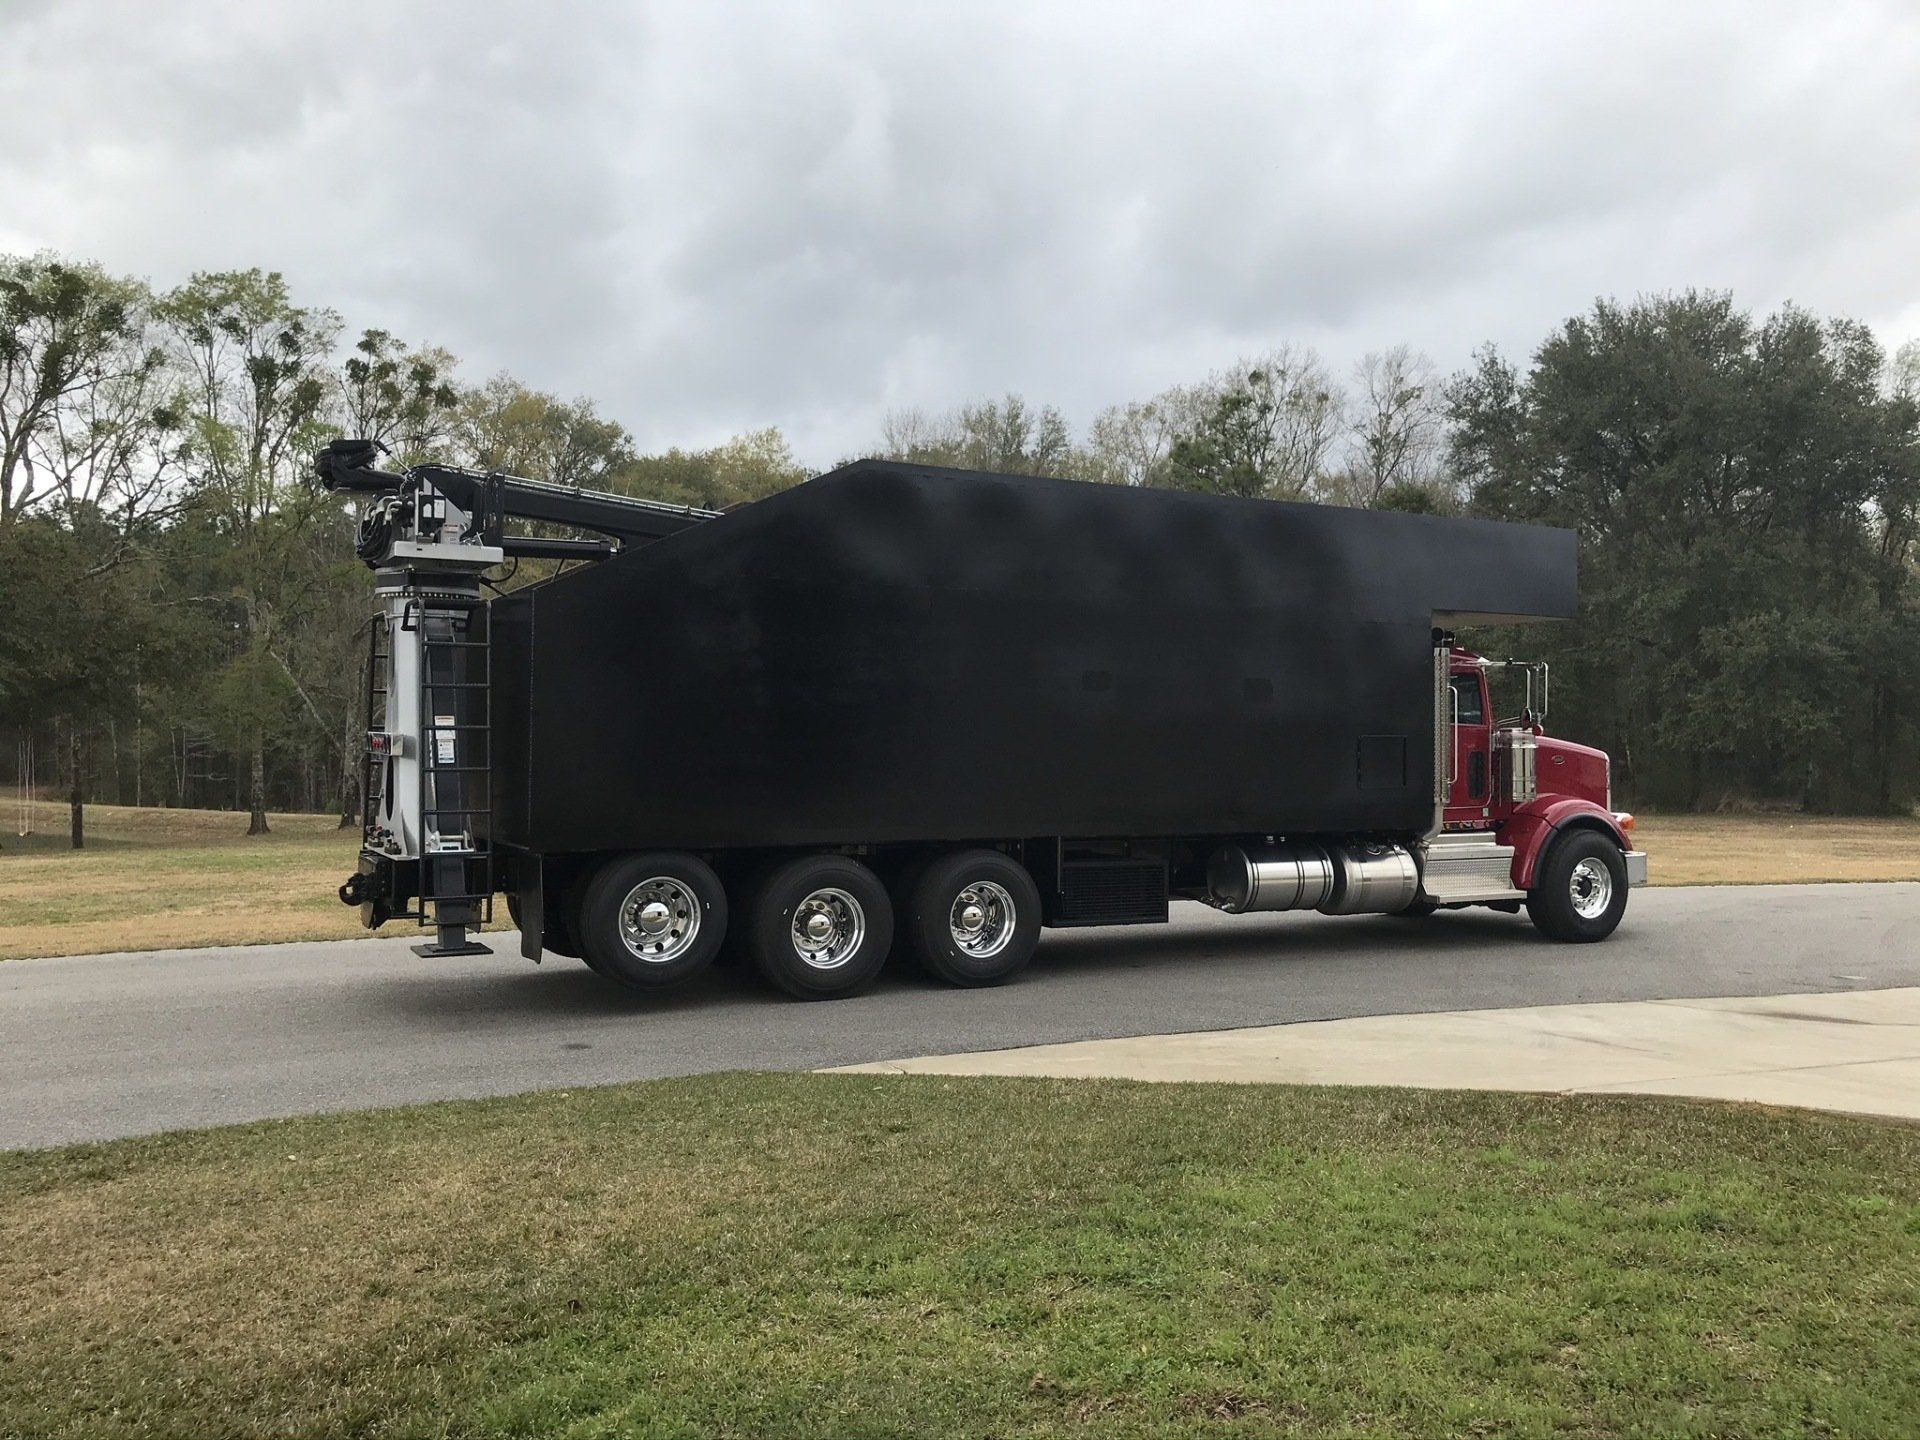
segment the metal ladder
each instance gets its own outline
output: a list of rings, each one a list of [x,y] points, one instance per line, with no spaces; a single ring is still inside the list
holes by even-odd
[[[420,831],[419,897],[422,923],[429,901],[442,939],[429,953],[449,953],[449,928],[483,924],[491,919],[494,887],[492,835],[491,612],[486,601],[436,598],[421,610],[419,815]],[[485,947],[460,941],[458,953],[484,951]]]
[[[371,844],[386,800],[391,756],[374,753],[370,737],[387,731],[388,700],[387,677],[391,671],[390,633],[386,614],[377,614],[371,619],[367,673],[365,723],[362,743],[361,766],[362,829],[364,844]]]

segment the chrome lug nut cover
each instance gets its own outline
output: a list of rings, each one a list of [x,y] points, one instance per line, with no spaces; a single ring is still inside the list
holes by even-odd
[[[790,930],[791,940],[798,957],[811,968],[824,970],[835,969],[846,963],[860,948],[866,936],[866,917],[864,908],[852,894],[836,887],[824,887],[808,893],[795,907]]]
[[[1011,941],[1017,920],[1015,906],[1010,892],[996,882],[982,880],[966,886],[955,899],[949,915],[950,932],[955,946],[963,952],[977,958],[991,957],[1003,949]]]
[[[1569,885],[1572,904],[1576,913],[1583,919],[1594,919],[1605,913],[1611,900],[1613,881],[1611,872],[1599,858],[1590,856],[1581,859],[1575,866],[1570,877]]]
[[[665,964],[681,957],[696,941],[702,922],[700,901],[689,886],[670,876],[652,876],[630,889],[619,908],[619,927],[622,944],[636,958],[652,964]]]

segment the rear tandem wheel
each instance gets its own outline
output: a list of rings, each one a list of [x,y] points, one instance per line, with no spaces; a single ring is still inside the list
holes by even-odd
[[[1037,947],[1041,925],[1040,891],[1023,865],[1000,851],[980,848],[939,856],[918,871],[908,887],[901,928],[916,959],[930,974],[957,986],[975,987],[1002,984],[1026,967]]]
[[[606,977],[637,988],[657,989],[681,983],[708,966],[720,948],[728,922],[727,898],[718,877],[702,859],[682,852],[652,852],[617,858],[599,869],[586,884],[577,903],[576,934],[588,964]]]
[[[788,993],[802,999],[840,998],[859,992],[877,976],[891,948],[894,930],[893,909],[885,887],[869,867],[849,856],[825,854],[799,857],[774,867],[761,878],[746,908],[746,948],[764,977]]]

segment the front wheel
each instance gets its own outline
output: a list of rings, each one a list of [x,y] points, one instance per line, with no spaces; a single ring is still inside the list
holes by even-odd
[[[1624,854],[1611,838],[1593,830],[1582,829],[1563,834],[1553,842],[1535,875],[1535,884],[1526,897],[1527,911],[1536,928],[1553,939],[1586,944],[1607,938],[1619,924],[1629,898]]]

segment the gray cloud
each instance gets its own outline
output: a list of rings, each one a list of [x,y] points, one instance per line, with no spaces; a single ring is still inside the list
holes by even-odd
[[[1519,353],[1595,296],[1714,285],[1759,308],[1787,300],[1869,321],[1893,342],[1920,333],[1920,16],[1908,3],[1535,6],[686,4],[527,7],[502,3],[158,6],[74,0],[0,10],[0,248],[59,248],[170,284],[193,269],[255,264],[284,269],[302,297],[462,354],[474,375],[505,367],[534,385],[594,396],[648,445],[708,442],[738,429],[778,423],[817,464],[858,449],[890,405],[941,405],[1010,388],[1060,404],[1076,419],[1288,339],[1317,346],[1336,364],[1404,339],[1451,368],[1487,339]]]

